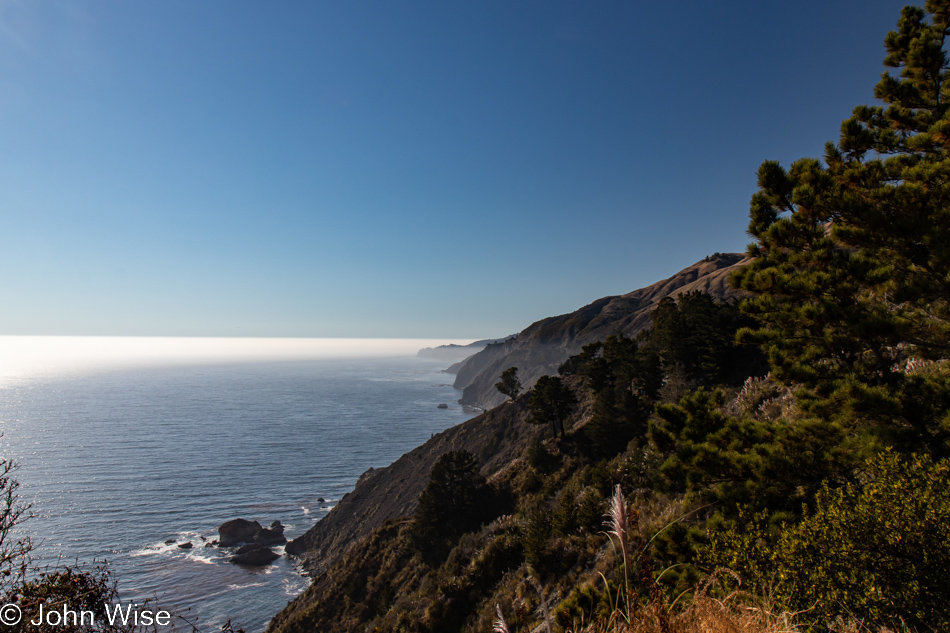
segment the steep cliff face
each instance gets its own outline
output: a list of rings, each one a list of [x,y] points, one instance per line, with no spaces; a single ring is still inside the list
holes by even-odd
[[[513,339],[486,347],[480,352],[466,360],[458,367],[454,387],[464,390],[461,403],[488,409],[504,401],[505,397],[494,388],[502,371],[512,366],[517,367],[520,380],[526,389],[531,387],[540,376],[556,373],[558,366],[587,344],[620,332],[631,337],[648,327],[652,310],[662,298],[696,290],[710,293],[717,301],[730,301],[738,295],[728,282],[730,272],[750,261],[743,254],[715,254],[664,280],[624,295],[602,298],[572,313],[545,319],[532,324]]]
[[[490,476],[519,456],[527,447],[544,433],[544,427],[523,423],[524,412],[518,403],[511,403],[478,416],[438,434],[421,446],[404,455],[387,467],[368,471],[361,476],[353,491],[345,496],[331,512],[302,535],[287,544],[286,551],[295,555],[306,554],[311,572],[330,564],[352,544],[368,534],[388,519],[411,515],[417,505],[419,496],[428,482],[432,466],[446,451],[467,450],[478,458],[483,473]]]

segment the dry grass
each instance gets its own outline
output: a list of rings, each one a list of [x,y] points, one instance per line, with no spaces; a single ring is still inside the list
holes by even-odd
[[[782,385],[773,379],[770,373],[763,378],[751,377],[747,379],[735,397],[726,407],[727,413],[734,416],[750,416],[757,419],[766,420],[791,419],[799,417],[800,413],[795,402],[793,390]]]
[[[787,615],[772,613],[766,610],[741,606],[707,596],[700,596],[686,609],[668,618],[668,630],[672,633],[801,633],[802,629],[798,628]],[[651,604],[631,617],[629,622],[619,615],[605,622],[596,622],[589,626],[569,633],[661,633],[664,629],[664,619]]]
[[[769,600],[757,599],[737,591],[722,599],[711,597],[708,592],[719,587],[717,572],[711,575],[687,606],[675,614],[671,614],[668,606],[662,596],[653,574],[651,561],[641,535],[635,530],[633,549],[637,554],[636,566],[640,581],[651,588],[649,603],[637,610],[631,610],[631,586],[627,571],[629,564],[631,527],[639,522],[638,509],[627,507],[621,488],[617,485],[605,518],[609,533],[617,542],[617,556],[623,564],[627,602],[625,610],[617,609],[607,620],[597,621],[567,633],[801,633],[802,629],[795,625],[794,614],[776,613]],[[722,573],[734,575],[727,570]]]
[[[782,612],[774,608],[769,598],[736,592],[723,599],[710,596],[706,592],[714,582],[710,582],[700,591],[689,605],[671,616],[666,609],[658,609],[652,604],[648,604],[629,618],[618,611],[605,621],[597,621],[578,629],[567,629],[565,633],[679,633],[804,633],[807,629],[807,613],[794,613]],[[911,633],[911,629],[895,629],[870,627],[851,620],[842,620],[828,628],[829,633]]]

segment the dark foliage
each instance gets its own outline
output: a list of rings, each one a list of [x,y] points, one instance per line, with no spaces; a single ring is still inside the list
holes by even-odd
[[[669,297],[662,298],[651,315],[651,328],[641,336],[645,345],[660,355],[667,370],[677,366],[683,368],[688,379],[699,384],[741,384],[748,376],[765,374],[768,370],[763,354],[753,345],[736,343],[736,333],[742,328],[755,327],[756,321],[740,312],[735,305],[728,303],[716,303],[709,294],[696,291],[682,294],[675,298]]]
[[[658,355],[652,351],[639,348],[636,341],[620,334],[608,337],[604,342],[597,342],[584,346],[582,352],[566,361],[558,370],[563,375],[577,375],[583,378],[584,385],[594,393],[595,401],[591,417],[582,430],[581,438],[589,454],[598,459],[610,457],[623,450],[631,440],[644,434],[649,416],[662,384],[662,372]]]
[[[499,499],[480,472],[477,460],[465,450],[445,453],[433,466],[428,485],[420,496],[414,518],[413,541],[428,561],[433,562],[443,558],[450,548],[451,543],[461,534],[476,529],[482,523],[495,517],[499,508]]]
[[[541,376],[537,381],[529,396],[529,409],[531,416],[528,421],[535,424],[550,424],[553,435],[565,435],[563,423],[574,409],[577,403],[577,398],[571,389],[567,387],[559,377]]]

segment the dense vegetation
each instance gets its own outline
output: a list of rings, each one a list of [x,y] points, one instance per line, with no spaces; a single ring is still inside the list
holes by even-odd
[[[617,335],[590,345],[523,395],[513,368],[499,385],[522,422],[549,425],[549,438],[485,481],[470,456],[456,455],[466,499],[484,498],[480,506],[461,509],[443,492],[444,464],[436,468],[415,516],[388,523],[352,549],[308,591],[310,595],[273,621],[274,630],[489,631],[526,631],[543,624],[568,630],[704,630],[695,624],[712,611],[738,622],[759,613],[758,631],[776,625],[816,630],[889,627],[923,631],[950,629],[950,346],[950,88],[945,40],[950,30],[950,0],[929,1],[926,10],[905,7],[896,30],[886,37],[886,71],[874,92],[884,105],[857,107],[821,160],[804,158],[787,168],[764,162],[750,212],[751,262],[731,280],[747,294],[738,305],[721,305],[699,292],[661,300],[648,331],[634,340]]]

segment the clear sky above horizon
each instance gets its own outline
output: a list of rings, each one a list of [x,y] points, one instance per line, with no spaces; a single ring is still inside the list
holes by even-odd
[[[742,251],[757,166],[764,160],[819,156],[855,105],[873,102],[873,87],[882,71],[884,35],[896,24],[903,2],[836,0],[797,2],[603,2],[505,1],[453,2],[178,0],[86,0],[82,1],[0,0],[0,334],[486,338],[516,333],[537,319],[574,310],[600,297],[641,288],[715,252]]]

